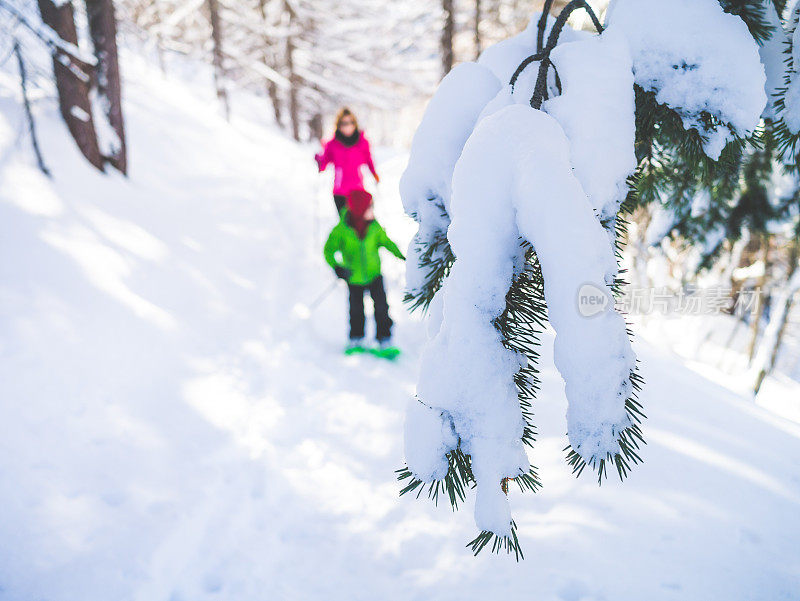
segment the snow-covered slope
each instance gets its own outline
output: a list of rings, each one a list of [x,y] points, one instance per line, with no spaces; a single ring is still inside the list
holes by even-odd
[[[539,495],[513,495],[526,562],[485,554],[474,560],[463,546],[474,535],[470,504],[457,514],[410,498],[398,499],[393,470],[402,465],[402,414],[415,382],[423,326],[405,315],[400,304],[403,267],[387,256],[385,265],[398,341],[407,351],[398,364],[340,356],[345,330],[345,292],[340,286],[311,313],[308,306],[332,281],[320,253],[322,235],[333,222],[333,204],[315,176],[310,148],[300,148],[257,121],[238,119],[229,127],[217,116],[207,89],[170,82],[129,56],[125,64],[131,179],[94,173],[79,159],[53,110],[40,115],[43,148],[55,178],[46,180],[32,167],[11,82],[0,75],[0,598],[4,601],[206,601],[432,599],[437,601],[486,598],[545,601],[796,600],[800,589],[800,425],[774,417],[641,343],[637,348],[647,383],[644,462],[624,484],[611,480],[598,489],[591,476],[575,481],[563,460],[566,424],[563,384],[552,366],[552,337],[544,339],[543,389],[537,409],[541,435],[534,457],[546,486]],[[379,166],[385,179],[377,213],[390,234],[405,245],[413,232],[395,192],[403,160],[389,157]]]

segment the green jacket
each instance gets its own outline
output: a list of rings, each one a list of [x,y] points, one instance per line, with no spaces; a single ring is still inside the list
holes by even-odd
[[[324,255],[326,262],[333,268],[342,267],[352,272],[348,282],[355,285],[367,285],[381,274],[381,263],[379,253],[379,248],[384,247],[397,257],[404,260],[405,258],[399,248],[387,235],[385,231],[377,221],[372,221],[368,226],[363,240],[359,238],[354,228],[349,225],[346,220],[347,211],[342,211],[340,221],[332,230],[324,246]],[[337,259],[337,252],[341,258]]]

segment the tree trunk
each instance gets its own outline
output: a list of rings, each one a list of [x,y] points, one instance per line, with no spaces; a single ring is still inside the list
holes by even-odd
[[[273,107],[275,122],[279,127],[282,123],[282,109],[278,92],[278,85],[273,81],[267,78],[266,85],[267,93]],[[264,46],[262,60],[267,67],[277,71],[276,60],[270,60],[274,58],[269,49],[271,45],[269,37],[265,34],[262,42]],[[269,21],[266,9],[266,0],[259,0],[259,8],[263,26],[269,25]]]
[[[315,113],[309,123],[310,137],[311,140],[320,140],[324,137],[323,124],[323,116],[319,113]]]
[[[99,170],[104,171],[104,162],[100,152],[92,114],[91,102],[89,95],[92,67],[57,50],[53,56],[53,67],[61,115],[78,147],[87,160]],[[70,2],[61,3],[57,6],[50,0],[37,0],[43,23],[48,26],[64,41],[77,46],[78,38],[75,24],[73,7]],[[79,71],[85,74],[85,79],[74,72]]]
[[[230,121],[230,108],[229,101],[224,79],[225,75],[223,41],[222,27],[219,12],[219,7],[218,0],[208,0],[213,46],[212,55],[212,59],[214,70],[214,81],[218,99],[222,105],[226,120]]]
[[[298,97],[299,79],[295,71],[294,58],[294,34],[292,29],[296,24],[296,15],[288,2],[284,2],[284,6],[288,16],[288,27],[289,31],[286,41],[286,63],[289,76],[290,85],[289,92],[289,110],[293,137],[296,141],[300,141],[299,129],[300,121],[299,114]]]
[[[276,83],[271,80],[267,82],[267,92],[273,107],[274,117],[275,121],[278,126],[282,126],[283,122],[283,115],[281,101],[278,91],[278,87]]]
[[[732,298],[735,298],[739,290],[740,286],[734,279],[734,273],[740,266],[743,253],[750,241],[750,233],[748,229],[744,229],[741,238],[734,243],[729,256],[729,261],[721,277],[721,282],[730,286]]]
[[[473,40],[474,46],[474,53],[475,59],[477,62],[482,50],[482,44],[480,26],[482,18],[482,9],[481,0],[475,0],[474,25],[474,36]]]
[[[444,15],[444,21],[441,38],[441,53],[443,77],[447,75],[453,67],[454,59],[453,43],[455,23],[454,6],[454,0],[442,0],[442,7]]]
[[[778,330],[776,342],[772,350],[767,368],[767,373],[771,373],[775,366],[787,327],[791,313],[794,299],[794,293],[785,300],[782,317]],[[795,293],[797,289],[795,288]]]
[[[45,164],[40,149],[34,120],[29,98],[27,84],[28,83],[25,65],[19,41],[15,39],[14,46],[14,52],[16,56],[20,73],[21,87],[24,109],[28,123],[28,127],[35,156],[40,171],[49,177],[50,173]]]
[[[756,375],[753,392],[757,395],[766,376],[773,370],[780,348],[791,310],[794,296],[800,288],[800,272],[796,272],[796,258],[787,283],[779,296],[773,316],[765,331],[762,344],[754,363]]]
[[[97,84],[98,100],[111,128],[116,135],[116,139],[111,141],[107,147],[100,150],[108,155],[106,159],[120,172],[127,175],[127,153],[121,95],[121,79],[118,58],[117,39],[117,26],[114,11],[113,0],[85,0],[86,4],[90,33],[94,48],[94,53],[98,61],[97,70]]]
[[[798,272],[798,258],[800,258],[800,241],[794,240],[791,244],[788,261],[787,278],[787,283],[778,300],[776,312],[771,319],[764,336],[764,341],[755,361],[755,368],[757,372],[753,391],[754,395],[758,393],[765,377],[773,371],[777,360],[791,312],[793,303],[794,297],[800,287],[800,272]]]
[[[758,293],[757,300],[757,308],[751,324],[751,336],[747,351],[748,361],[748,365],[752,364],[754,357],[759,334],[760,324],[764,314],[765,306],[764,289],[766,285],[767,279],[769,251],[769,239],[768,235],[764,235],[762,239],[762,259],[764,266],[764,274],[759,278],[757,286]]]

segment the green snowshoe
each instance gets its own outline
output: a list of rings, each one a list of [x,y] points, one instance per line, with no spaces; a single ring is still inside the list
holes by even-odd
[[[344,354],[347,356],[366,353],[368,349],[363,345],[363,339],[355,339],[350,341],[344,350]]]
[[[394,346],[382,345],[376,348],[370,349],[370,351],[374,356],[385,359],[390,360],[395,360],[401,354],[401,350]]]

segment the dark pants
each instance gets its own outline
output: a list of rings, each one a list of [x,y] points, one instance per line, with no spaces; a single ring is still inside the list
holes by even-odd
[[[376,338],[380,341],[389,339],[391,335],[391,328],[393,324],[388,312],[389,308],[386,297],[382,276],[378,277],[366,286],[349,284],[350,339],[364,338],[365,319],[363,293],[368,290],[373,301],[376,326]]]
[[[345,209],[346,201],[346,196],[342,195],[334,195],[333,197],[336,206],[337,214],[339,214],[344,207]]]

